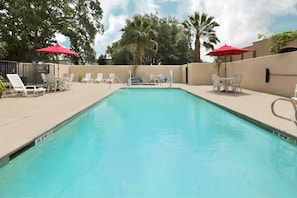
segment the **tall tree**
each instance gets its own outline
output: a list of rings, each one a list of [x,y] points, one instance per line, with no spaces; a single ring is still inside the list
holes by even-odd
[[[162,64],[183,64],[191,61],[191,57],[190,53],[192,52],[191,48],[190,37],[184,33],[183,28],[178,21],[174,18],[168,17],[170,18],[164,18],[158,19],[158,23],[156,24],[156,28],[158,33],[158,37],[156,39],[159,45],[159,49],[157,55],[157,56],[160,60]]]
[[[142,54],[144,50],[145,47],[157,50],[158,45],[156,41],[152,39],[156,36],[156,32],[154,29],[151,21],[149,15],[146,15],[142,16],[138,14],[135,14],[132,19],[127,19],[126,21],[126,25],[122,30],[123,33],[122,38],[122,43],[125,44],[129,44],[137,42],[136,43],[136,64],[141,66],[142,62]]]
[[[143,45],[143,49],[141,57],[142,64],[151,65],[151,64],[156,65],[160,63],[165,64],[183,64],[187,62],[191,62],[193,54],[191,48],[191,44],[190,35],[186,34],[183,30],[183,26],[174,18],[160,18],[155,15],[151,14],[150,15],[146,14],[144,17],[148,20],[154,30],[154,33],[149,35],[148,40],[153,40],[150,45]],[[106,53],[112,55],[112,64],[135,64],[135,59],[136,53],[132,54],[133,49],[135,53],[137,48],[136,39],[131,39],[131,34],[127,34],[123,33],[122,38],[118,41],[113,43],[111,47],[109,46]],[[159,44],[158,45],[158,50],[150,47],[155,43]]]
[[[78,52],[79,56],[75,57],[75,63],[81,63],[95,61],[95,52],[92,46],[96,33],[103,33],[103,26],[101,23],[102,15],[102,11],[99,0],[42,0],[44,1],[36,0],[9,0],[9,1],[0,1],[0,40],[8,44],[7,49],[8,52],[5,58],[9,60],[26,61],[32,61],[36,57],[35,49],[51,45],[56,42],[55,34],[59,33],[69,37],[71,50]]]
[[[212,49],[214,48],[214,44],[218,44],[219,40],[216,35],[214,28],[219,26],[219,24],[218,23],[214,21],[214,18],[210,16],[210,17],[206,14],[204,13],[200,14],[199,12],[195,12],[193,16],[188,16],[188,20],[184,21],[183,24],[185,28],[189,30],[194,38],[195,42],[194,57],[194,62],[201,62],[201,58],[200,54],[201,48],[201,41],[203,46],[207,49]]]

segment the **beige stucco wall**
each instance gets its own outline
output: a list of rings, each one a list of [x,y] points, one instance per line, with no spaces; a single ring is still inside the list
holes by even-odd
[[[296,83],[297,85],[297,52],[291,52],[287,53],[265,56],[262,57],[227,63],[228,67],[227,74],[231,75],[235,73],[241,73],[245,76],[242,82],[242,87],[253,90],[270,93],[289,97],[293,95]],[[270,81],[269,83],[265,83],[266,69],[267,67],[270,71],[271,75]],[[274,76],[273,74],[278,74]]]
[[[297,52],[289,52],[291,53],[286,53],[253,58],[226,63],[227,71],[226,76],[231,76],[236,73],[242,73],[244,77],[242,81],[242,88],[268,93],[289,97],[290,97],[294,94],[295,84],[297,84]],[[186,70],[188,70],[188,85],[212,85],[211,75],[215,73],[217,74],[217,67],[212,63],[191,63],[183,65],[175,65],[171,66],[167,65],[153,66],[137,66],[135,70],[137,76],[141,78],[143,82],[149,82],[149,74],[162,74],[169,78],[169,71],[173,70],[173,83],[186,83]],[[134,66],[125,65],[119,66],[112,65],[100,66],[68,66],[60,65],[60,74],[69,72],[75,74],[74,81],[78,81],[79,76],[84,77],[86,72],[91,72],[94,79],[99,72],[103,73],[104,78],[108,77],[109,73],[113,72],[124,83],[126,83],[128,79],[128,74],[129,70],[133,71]],[[265,82],[266,69],[268,67],[272,75],[269,83]],[[225,64],[223,63],[220,68],[220,76],[225,76]],[[285,76],[279,75],[273,75],[276,74],[286,74]]]
[[[85,73],[89,72],[92,73],[92,78],[96,78],[98,72],[99,73],[103,73],[103,78],[108,78],[110,72],[111,73],[115,73],[115,74],[123,83],[127,83],[128,79],[128,73],[130,69],[133,75],[134,72],[134,67],[135,69],[135,73],[136,76],[141,78],[142,82],[146,83],[150,81],[149,80],[150,74],[162,74],[168,78],[170,70],[172,70],[173,74],[173,79],[175,83],[181,83],[182,81],[181,74],[182,68],[183,67],[179,65],[175,66],[168,66],[170,65],[162,66],[136,66],[138,67],[127,65],[112,65],[100,66],[96,65],[98,66],[71,66],[70,65],[68,73],[74,73],[74,81],[78,81],[79,77],[79,76],[84,77]]]
[[[212,82],[211,75],[215,73],[217,74],[217,67],[215,67],[215,64],[211,63],[191,63],[187,65],[188,69],[188,84],[193,85],[208,85],[212,84]],[[221,69],[220,73],[222,77],[223,76],[222,71]]]
[[[227,76],[231,76],[236,73],[242,73],[244,77],[242,81],[242,88],[268,93],[289,97],[291,97],[294,93],[295,86],[297,83],[297,52],[286,53],[266,56],[256,58],[246,59],[241,61],[229,62],[226,64],[227,68]],[[211,73],[217,73],[214,64],[206,63],[192,63],[188,65],[189,73],[189,84],[194,85],[207,85],[212,83],[211,78]],[[266,68],[269,68],[271,74],[270,82],[265,82]],[[220,68],[220,76],[224,76],[224,70],[225,64],[222,64]],[[280,74],[286,74],[284,75],[278,75]]]
[[[154,74],[157,75],[162,74],[166,77],[169,78],[170,76],[170,70],[172,70],[173,76],[173,82],[178,83],[182,83],[182,66],[179,65],[175,66],[166,65],[164,66],[138,66],[136,69],[136,76],[139,76],[143,82],[149,82],[150,78],[150,74]]]
[[[89,72],[90,73],[92,74],[92,78],[96,78],[97,77],[97,73],[103,73],[103,78],[108,78],[110,73],[115,73],[116,76],[124,83],[126,83],[128,78],[128,73],[130,69],[131,71],[132,66],[127,65],[121,66],[113,66],[115,65],[109,66],[108,65],[102,66],[95,65],[91,65],[89,66],[70,66],[69,69],[69,73],[74,73],[74,81],[78,81],[80,75],[82,78],[86,76],[84,75]]]

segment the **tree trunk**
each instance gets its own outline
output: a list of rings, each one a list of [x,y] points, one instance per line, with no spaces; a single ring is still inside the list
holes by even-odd
[[[136,57],[136,61],[137,65],[141,65],[142,63],[142,42],[140,37],[138,37],[137,40],[137,44]]]
[[[196,37],[195,42],[194,58],[194,62],[201,62],[200,55],[200,41],[199,37]]]

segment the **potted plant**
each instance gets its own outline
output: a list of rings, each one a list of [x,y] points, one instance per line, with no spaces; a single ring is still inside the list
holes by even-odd
[[[0,99],[1,97],[5,91],[6,89],[6,81],[1,75],[0,78]]]
[[[80,76],[79,74],[78,81],[81,82],[82,78],[81,74]]]

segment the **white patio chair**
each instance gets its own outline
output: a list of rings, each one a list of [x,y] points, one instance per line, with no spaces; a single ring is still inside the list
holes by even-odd
[[[91,77],[91,73],[86,73],[85,76],[81,81],[82,82],[86,82],[87,83],[92,81],[93,79]]]
[[[95,83],[101,83],[103,79],[103,73],[98,73],[96,78],[94,80]]]
[[[216,90],[220,92],[221,90],[221,86],[225,86],[222,82],[221,84],[220,77],[216,74],[212,74],[213,86],[213,90]]]
[[[47,86],[47,78],[45,73],[41,73],[41,77],[43,82],[43,87],[46,88]]]
[[[104,80],[106,83],[111,83],[112,85],[115,81],[115,73],[110,73],[109,76],[110,77]]]
[[[156,83],[154,81],[155,75],[154,74],[150,74],[150,79],[149,83]]]
[[[69,77],[63,77],[60,79],[60,83],[63,90],[70,90],[72,86],[72,82],[74,77],[74,73],[72,73],[67,76]]]
[[[242,74],[235,74],[234,76],[235,78],[233,82],[231,82],[231,86],[234,92],[236,93],[238,91],[242,92],[241,85],[241,83],[243,76]]]
[[[25,96],[29,97],[30,96],[35,96],[42,95],[45,93],[46,89],[44,88],[39,88],[34,85],[29,85],[25,86],[22,81],[19,75],[17,74],[8,74],[6,75],[13,89],[16,93],[20,93]]]
[[[51,91],[52,90],[56,92],[59,85],[59,80],[54,76],[56,75],[52,74],[48,73],[50,74],[46,74],[47,82],[47,92]]]

